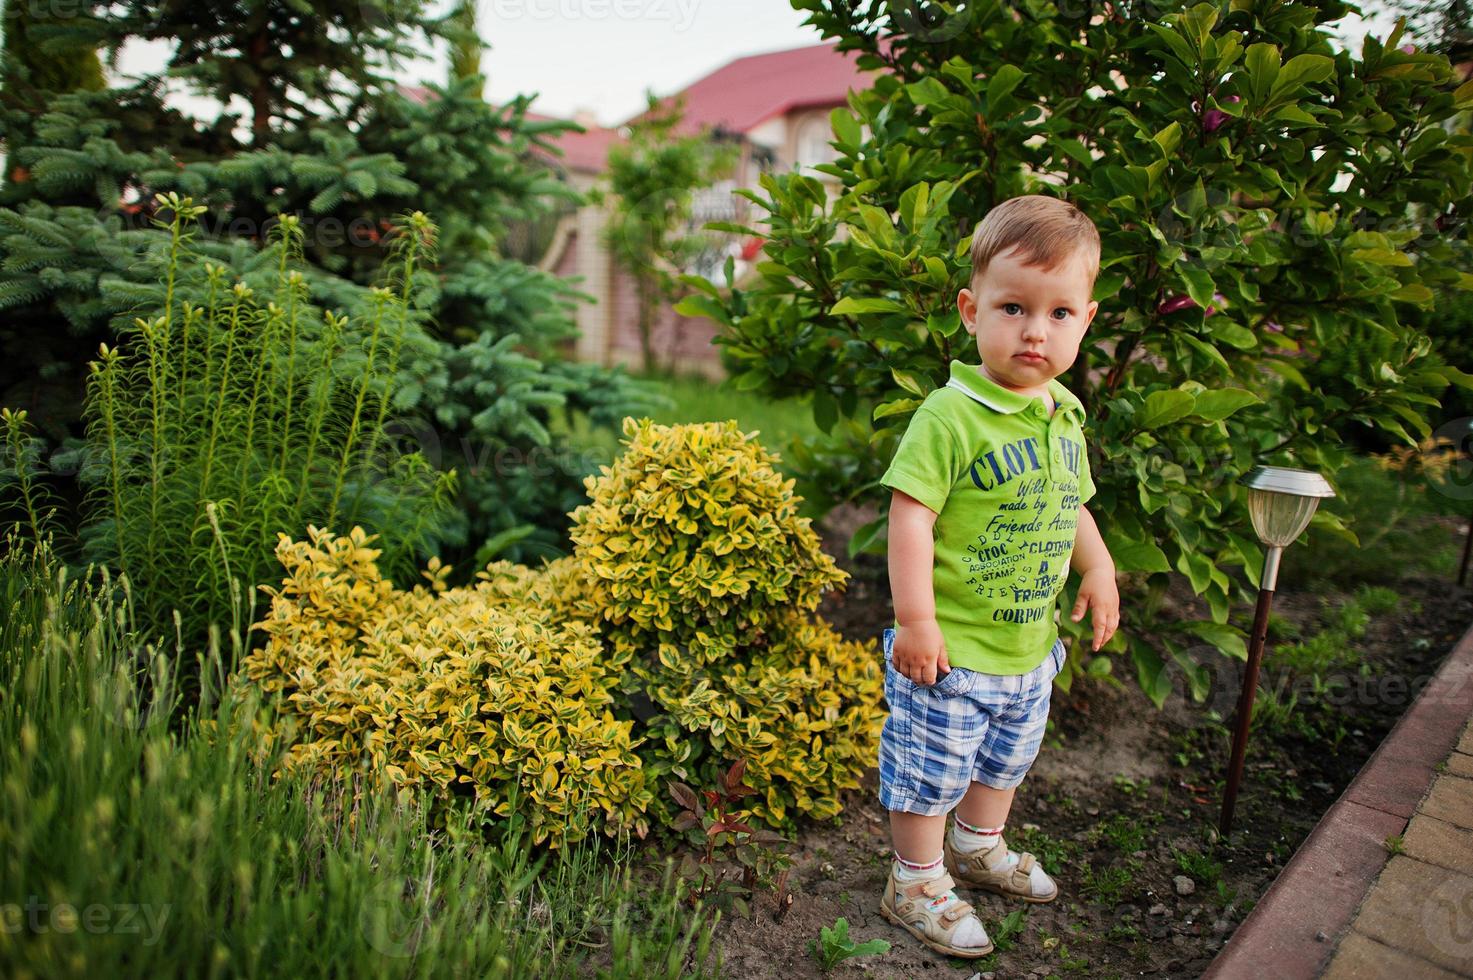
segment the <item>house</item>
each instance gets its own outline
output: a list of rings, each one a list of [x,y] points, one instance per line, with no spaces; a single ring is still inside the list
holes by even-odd
[[[747,223],[750,203],[733,192],[739,188],[757,188],[761,172],[811,168],[835,159],[828,114],[845,103],[849,90],[869,88],[872,78],[855,67],[856,54],[838,51],[832,42],[737,58],[663,100],[684,99],[684,114],[680,129],[689,135],[704,132],[738,143],[741,155],[732,178],[719,182],[697,198],[694,226],[717,220]],[[581,360],[638,365],[642,360],[634,279],[617,267],[601,241],[610,216],[608,206],[588,205],[563,219],[539,265],[562,276],[579,277],[578,287],[596,300],[579,308],[578,323],[581,333],[575,353]],[[669,309],[662,311],[653,331],[654,345],[665,362],[715,377],[721,374],[718,351],[711,343],[717,328],[711,321],[681,317]],[[601,128],[584,118],[585,133],[565,133],[553,141],[563,155],[552,162],[580,190],[594,186],[603,175],[609,149],[621,140],[620,129]],[[722,247],[735,257],[738,277],[755,262],[761,241],[731,237]],[[719,279],[722,256],[695,271]],[[813,172],[826,182],[833,178]]]

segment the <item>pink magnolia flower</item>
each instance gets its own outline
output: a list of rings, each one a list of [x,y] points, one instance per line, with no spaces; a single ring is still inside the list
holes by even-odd
[[[1164,300],[1158,307],[1158,315],[1165,315],[1197,306],[1196,302],[1189,296],[1178,295]]]
[[[1214,132],[1227,122],[1232,117],[1222,109],[1210,108],[1201,113],[1203,133],[1209,133]],[[1232,103],[1241,102],[1241,97],[1237,95],[1228,96],[1226,101]],[[1198,110],[1198,104],[1193,102],[1193,109]]]

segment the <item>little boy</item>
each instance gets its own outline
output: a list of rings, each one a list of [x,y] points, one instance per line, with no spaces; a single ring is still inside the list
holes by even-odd
[[[979,918],[951,889],[959,882],[1035,903],[1053,901],[1059,889],[1030,854],[1010,851],[1001,835],[1013,797],[1036,755],[1046,727],[1052,684],[1066,657],[1055,620],[1056,600],[1071,564],[1082,577],[1072,619],[1090,611],[1095,651],[1108,641],[1119,624],[1119,602],[1113,562],[1089,511],[1082,506],[1095,492],[1086,459],[1081,402],[1055,378],[1071,366],[1098,305],[1091,297],[1100,257],[1099,233],[1087,216],[1063,200],[1034,195],[1007,200],[987,213],[971,240],[972,277],[956,298],[961,321],[976,340],[981,366],[952,360],[948,384],[930,394],[916,412],[881,483],[892,489],[888,561],[896,624],[885,633],[887,717],[880,748],[880,800],[890,813],[895,860],[881,902],[881,914],[939,952],[962,957],[982,957],[994,949]],[[944,821],[955,806],[955,820],[948,835]]]

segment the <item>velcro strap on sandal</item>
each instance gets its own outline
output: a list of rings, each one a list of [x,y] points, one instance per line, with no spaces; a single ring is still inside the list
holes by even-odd
[[[1030,872],[1036,864],[1035,856],[1028,852],[1024,852],[1019,855],[1019,859],[1016,868],[1026,875]]]
[[[973,912],[973,906],[959,899],[952,907],[941,913],[941,919],[948,923],[954,923],[969,915]]]
[[[955,888],[955,882],[949,873],[944,873],[939,877],[920,883],[919,892],[930,898],[934,898],[945,894]]]

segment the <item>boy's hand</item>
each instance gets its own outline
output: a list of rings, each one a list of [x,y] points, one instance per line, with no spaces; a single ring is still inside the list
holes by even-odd
[[[892,650],[892,662],[897,671],[917,684],[930,685],[951,669],[946,655],[942,634],[935,619],[915,621],[909,624],[896,627]]]
[[[1113,567],[1093,569],[1083,574],[1071,617],[1074,622],[1080,621],[1087,609],[1091,611],[1091,621],[1093,628],[1093,642],[1092,651],[1098,651],[1115,634],[1120,621],[1119,596]]]

